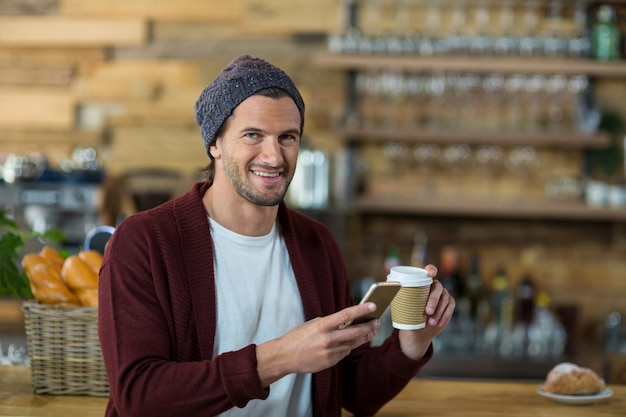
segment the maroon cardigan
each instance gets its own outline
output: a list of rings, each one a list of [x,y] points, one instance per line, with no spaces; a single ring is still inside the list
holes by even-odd
[[[108,245],[100,275],[99,294],[99,335],[111,391],[106,416],[208,416],[218,414],[234,406],[244,407],[251,399],[266,399],[270,390],[261,386],[257,371],[255,344],[212,358],[216,321],[213,246],[202,198],[208,186],[199,182],[186,194],[159,207],[130,216],[118,227]],[[380,347],[361,346],[335,366],[314,374],[312,396],[314,416],[340,416],[342,407],[358,415],[373,414],[398,393],[431,357],[432,347],[423,360],[413,361],[401,353],[397,332]],[[302,299],[306,320],[327,315],[353,304],[341,251],[326,227],[288,208],[282,203],[278,216]]]

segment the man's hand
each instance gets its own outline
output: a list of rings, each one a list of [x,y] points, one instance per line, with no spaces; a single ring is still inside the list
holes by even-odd
[[[380,324],[379,320],[374,320],[356,325],[346,326],[347,323],[373,312],[376,307],[374,303],[366,303],[346,308],[329,316],[313,319],[293,329],[283,336],[257,346],[257,365],[259,376],[264,387],[290,373],[311,373],[318,372],[333,366],[349,354],[355,348],[373,339]]]
[[[450,321],[455,308],[455,300],[442,285],[438,280],[434,280],[431,289],[428,301],[426,307],[427,320],[425,328],[417,330],[399,330],[399,338],[402,351],[408,357],[414,359],[419,359],[423,357],[432,341],[447,325]],[[434,278],[437,273],[437,268],[431,264],[425,267],[429,276]]]

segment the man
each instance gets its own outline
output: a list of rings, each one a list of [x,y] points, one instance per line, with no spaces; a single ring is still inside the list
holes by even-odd
[[[350,326],[344,324],[375,310],[373,303],[354,306],[340,250],[326,227],[286,207],[283,200],[295,170],[304,121],[304,103],[294,83],[283,71],[262,60],[243,55],[229,64],[203,91],[196,105],[196,116],[210,161],[205,182],[196,184],[188,193],[156,208],[129,217],[117,229],[107,247],[100,276],[99,329],[103,355],[111,390],[106,416],[340,416],[342,407],[356,414],[372,414],[397,394],[432,356],[431,340],[449,323],[455,302],[436,280],[426,309],[431,318],[426,328],[418,331],[395,331],[381,346],[373,347],[369,344],[380,324],[377,320]]]

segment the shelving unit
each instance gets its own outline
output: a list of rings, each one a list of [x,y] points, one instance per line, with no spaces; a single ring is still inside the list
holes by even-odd
[[[414,72],[470,72],[474,73],[533,74],[539,73],[572,75],[585,74],[590,77],[617,78],[626,78],[626,62],[601,62],[584,59],[537,57],[479,57],[469,60],[467,56],[433,56],[429,57],[413,56],[337,54],[326,53],[316,56],[313,62],[320,67],[348,71],[352,70],[387,69]]]
[[[595,81],[607,79],[626,80],[626,61],[603,62],[582,58],[557,57],[485,56],[442,55],[422,56],[418,54],[379,54],[336,53],[326,52],[313,58],[313,63],[321,68],[343,71],[346,76],[346,114],[356,113],[360,98],[357,89],[357,75],[362,72],[389,71],[400,74],[467,73],[483,75],[493,74],[512,75],[543,75],[588,76],[592,92]],[[504,147],[529,146],[534,148],[558,151],[574,150],[586,153],[590,150],[606,148],[612,143],[609,133],[559,130],[538,130],[447,128],[388,129],[379,127],[367,128],[352,128],[346,125],[338,125],[335,131],[353,152],[368,144],[382,144],[390,142],[402,142],[407,144],[430,143],[442,146],[463,143],[471,146],[496,145]],[[626,220],[626,208],[595,208],[578,201],[572,202],[548,202],[535,201],[522,204],[506,201],[497,201],[489,203],[463,201],[462,203],[446,201],[417,202],[408,197],[404,200],[393,199],[393,204],[389,199],[364,195],[355,197],[352,203],[354,211],[363,213],[370,212],[394,214],[437,215],[483,217],[511,217],[521,219],[565,219],[573,221],[588,221],[621,222]],[[359,2],[349,2],[346,23],[356,29]]]
[[[497,131],[461,130],[421,130],[408,132],[406,131],[379,129],[362,130],[339,128],[335,131],[346,141],[359,142],[385,142],[389,141],[416,142],[431,142],[443,144],[465,143],[471,145],[478,145],[500,143],[510,146],[526,145],[536,147],[545,147],[567,149],[600,148],[608,146],[610,139],[606,133],[601,132],[588,134],[577,132],[537,132]]]
[[[598,208],[590,207],[581,203],[552,203],[504,202],[496,204],[484,202],[413,200],[383,199],[377,198],[359,197],[354,202],[355,211],[366,214],[381,213],[391,215],[400,214],[449,216],[454,217],[459,216],[477,218],[501,218],[559,220],[595,222],[626,222],[626,209]]]

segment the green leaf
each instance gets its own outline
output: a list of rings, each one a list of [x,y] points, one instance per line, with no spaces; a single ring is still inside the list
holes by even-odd
[[[61,232],[54,230],[50,230],[43,233],[35,232],[31,230],[27,231],[20,231],[17,224],[8,214],[6,210],[0,210],[0,295],[11,295],[13,298],[32,299],[33,295],[30,286],[29,279],[19,266],[20,260],[20,252],[24,246],[25,242],[34,238],[38,238],[51,243],[59,243],[64,240],[64,236]]]

